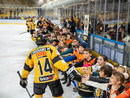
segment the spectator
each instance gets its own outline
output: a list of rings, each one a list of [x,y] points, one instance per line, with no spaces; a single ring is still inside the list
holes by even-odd
[[[128,23],[128,32],[127,36],[122,40],[124,41],[126,45],[125,46],[125,57],[124,64],[130,66],[130,23]]]
[[[58,32],[56,32],[57,40],[60,42],[62,38],[61,37],[60,33]]]
[[[84,51],[84,56],[85,60],[84,58],[81,62],[79,62],[73,66],[77,67],[82,67],[87,64],[91,64],[91,66],[96,63],[96,58],[92,56],[92,50],[88,48],[85,48]],[[81,97],[85,97],[94,98],[92,97],[93,95],[93,87],[87,86],[84,85],[84,86],[79,83],[78,92],[78,93]]]
[[[80,18],[77,18],[77,24],[76,25],[78,30],[80,30],[81,26],[81,22]]]
[[[70,33],[72,39],[72,33],[70,32],[70,28],[68,26],[67,31],[67,33]]]
[[[68,45],[64,42],[62,41],[60,41],[58,47],[58,51],[60,52],[64,52],[64,50],[65,52],[64,47]]]
[[[100,55],[98,58],[98,59],[96,64],[92,66],[93,72],[99,71],[101,67],[105,65],[106,63],[108,66],[112,66],[110,67],[114,68],[113,65],[108,62],[108,60],[107,56],[104,55]]]
[[[43,29],[42,28],[42,21],[40,17],[37,23],[37,28]]]
[[[56,39],[55,39],[53,41],[52,39],[52,44],[55,48],[58,44],[58,40]]]
[[[67,37],[66,42],[68,45],[72,43],[72,41],[70,33],[67,33]]]
[[[51,32],[51,37],[52,39],[56,39],[56,36],[54,31]]]
[[[84,83],[87,85],[89,85],[95,87],[94,90],[93,98],[94,97],[95,98],[99,97],[100,98],[106,98],[106,91],[104,90],[103,89],[104,86],[100,86],[96,85],[97,83],[97,82],[106,84],[107,83],[108,85],[109,81],[109,77],[111,77],[112,71],[112,69],[109,65],[105,64],[105,65],[101,67],[98,78],[97,76],[88,76],[87,79],[83,78],[82,81]],[[89,81],[85,81],[88,79],[89,79]]]
[[[71,19],[70,26],[69,26],[71,30],[71,31],[74,35],[74,32],[76,32],[75,28],[76,24],[74,20],[73,21],[73,16]]]
[[[65,33],[63,34],[67,34],[67,29],[68,28],[64,27],[62,29],[62,34]]]
[[[125,32],[123,27],[120,27],[119,29],[118,36],[118,40],[119,42],[123,42],[123,39],[125,35]]]
[[[67,23],[65,19],[63,19],[63,27],[67,27]]]
[[[67,38],[67,36],[64,32],[61,36],[61,41],[66,42]]]
[[[72,47],[67,50],[68,51],[61,52],[61,55],[70,54],[68,53],[73,53],[73,47],[74,49],[76,45],[79,45],[79,41],[77,37],[73,37],[72,41],[73,39],[72,43],[74,44],[70,46]]]

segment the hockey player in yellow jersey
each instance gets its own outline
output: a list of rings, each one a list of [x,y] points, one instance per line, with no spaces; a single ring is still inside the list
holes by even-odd
[[[31,35],[33,36],[35,29],[35,24],[32,19],[28,25],[29,29]]]
[[[44,17],[41,18],[42,22],[44,21]]]
[[[28,18],[26,20],[27,32],[29,32],[29,26],[28,26],[31,20],[31,17],[28,16]]]
[[[36,45],[37,43],[38,47],[30,51],[25,62],[25,63],[22,74],[22,79],[20,80],[20,84],[24,89],[27,85],[27,78],[29,74],[33,69],[34,67],[34,92],[35,98],[43,98],[43,94],[45,93],[45,90],[47,86],[48,85],[52,93],[53,98],[62,98],[63,90],[63,89],[60,82],[57,68],[63,71],[67,71],[66,72],[71,78],[76,80],[80,82],[81,81],[81,77],[75,69],[74,67],[69,68],[69,67],[65,61],[61,58],[59,53],[56,48],[50,45],[45,45],[45,44],[47,40],[41,35],[39,35],[36,40]],[[41,46],[42,45],[44,46]]]
[[[32,17],[33,22],[35,23],[35,17]]]

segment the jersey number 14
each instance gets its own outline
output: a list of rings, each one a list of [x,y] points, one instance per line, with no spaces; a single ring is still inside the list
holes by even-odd
[[[48,58],[45,58],[44,69],[45,72],[49,72],[52,73],[52,69]],[[43,75],[42,65],[41,64],[40,60],[38,60],[38,63],[41,75]]]

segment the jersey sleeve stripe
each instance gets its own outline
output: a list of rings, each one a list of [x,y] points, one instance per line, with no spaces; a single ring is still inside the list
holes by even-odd
[[[29,58],[30,60],[32,56],[30,52]]]
[[[25,62],[24,69],[28,71],[29,71],[29,72],[33,70],[33,68],[30,68]]]
[[[52,60],[53,64],[54,64],[60,60],[62,60],[59,55],[57,56]]]
[[[53,50],[51,48],[50,51],[52,55]]]

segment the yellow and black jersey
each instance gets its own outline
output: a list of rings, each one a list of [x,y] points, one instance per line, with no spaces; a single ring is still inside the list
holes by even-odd
[[[28,25],[28,26],[30,29],[31,30],[35,30],[35,23],[34,22],[30,22]]]
[[[79,95],[87,97],[89,96],[93,96],[93,87],[89,86],[88,86],[85,84],[78,82],[78,91]],[[85,70],[89,70],[92,71],[92,70],[91,66],[87,67],[77,67],[76,69],[81,75],[85,75]]]
[[[43,23],[44,20],[44,17],[41,18]]]
[[[59,79],[58,71],[57,68],[63,71],[65,71],[69,68],[66,62],[61,58],[59,53],[56,48],[50,45],[44,45],[46,46],[39,47],[35,49],[34,49],[29,53],[25,62],[25,63],[22,74],[22,78],[27,78],[27,77],[32,69],[34,68],[34,83],[42,83],[51,82]]]
[[[33,18],[33,22],[35,23],[35,18]]]
[[[31,19],[32,18],[27,18],[26,21],[26,25],[28,25],[30,23]]]

